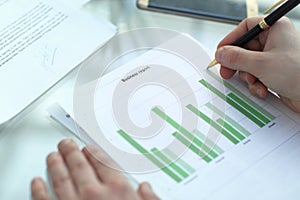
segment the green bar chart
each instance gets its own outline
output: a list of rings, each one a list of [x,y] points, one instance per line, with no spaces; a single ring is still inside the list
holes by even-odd
[[[265,124],[269,123],[271,121],[268,119],[258,111],[252,107],[240,98],[234,94],[232,93],[231,93],[226,96],[232,99],[239,104],[244,108],[247,110]]]
[[[154,148],[150,150],[155,154],[155,155],[166,163],[170,163],[170,167],[184,178],[186,178],[190,175],[189,174],[175,163],[174,163],[166,156],[156,148]]]
[[[161,110],[156,107],[152,109],[152,111],[168,123],[175,128],[179,132],[173,133],[173,136],[177,138],[180,142],[187,146],[187,147],[192,148],[191,150],[197,154],[206,161],[209,162],[213,159],[218,158],[219,154],[215,152],[215,151],[205,144],[186,129],[174,120],[171,117]],[[208,156],[212,157],[210,158],[206,157]]]
[[[245,136],[249,136],[252,134],[249,131],[242,126],[236,121],[234,119],[227,115],[222,111],[214,105],[208,102],[208,103],[204,105],[215,113],[217,114],[227,122],[229,123],[237,129]]]
[[[218,124],[219,123],[222,126],[228,131],[233,134],[236,138],[240,140],[244,140],[246,137],[244,136],[232,126],[228,123],[222,119],[220,118],[216,120]]]
[[[238,144],[240,142],[237,138],[233,136],[234,134],[229,132],[216,122],[210,118],[205,114],[192,105],[190,104],[186,106],[191,112],[195,114],[203,120],[214,128],[218,131],[225,137],[234,144]]]
[[[215,86],[202,78],[198,83],[206,88],[216,96],[228,104],[230,109],[232,108],[231,112],[226,111],[211,102],[204,102],[199,108],[190,103],[181,109],[186,109],[190,114],[196,116],[206,127],[198,126],[193,130],[189,130],[177,121],[177,113],[168,114],[168,112],[163,110],[156,106],[150,110],[163,121],[168,127],[168,132],[163,133],[172,137],[186,147],[188,158],[192,157],[196,158],[204,165],[209,164],[225,153],[229,145],[237,145],[251,135],[249,124],[257,129],[262,128],[276,118],[276,117],[247,97],[232,85],[226,82],[224,84],[229,90],[224,93]],[[142,140],[136,140],[120,128],[117,132],[125,141],[157,167],[167,176],[175,182],[179,183],[188,178],[196,172],[194,161],[187,162],[184,156],[180,157],[167,147],[163,149],[148,144],[144,144]],[[216,132],[220,133],[221,143],[216,143],[215,138],[209,138],[205,131],[209,127]],[[221,82],[221,79],[215,75],[212,75],[213,78]],[[242,116],[239,120],[234,114]],[[217,115],[211,116],[208,114],[212,112]],[[246,120],[246,125],[240,121]]]
[[[170,150],[171,149],[166,148],[165,150],[164,148],[164,151],[169,158],[173,160],[176,160],[177,163],[187,171],[191,174],[195,173],[196,170],[192,167],[180,157],[179,157]]]
[[[213,149],[219,154],[225,153],[224,152],[224,150],[217,144],[207,137],[205,136],[207,135],[205,135],[198,130],[195,130],[194,132],[198,137],[201,140],[205,143],[209,145],[208,146],[212,147],[212,149]]]
[[[212,85],[203,79],[202,79],[198,82],[200,83],[205,87],[208,89],[217,96],[219,97],[245,116],[259,127],[263,127],[271,121],[271,120],[257,109],[252,106],[244,100],[233,93],[229,93],[227,96],[220,91]],[[255,104],[253,101],[251,104]],[[258,107],[258,106],[259,105],[255,106]]]
[[[271,120],[274,120],[275,118],[275,116],[261,106],[260,106],[249,98],[239,90],[231,84],[228,82],[222,79],[217,75],[211,71],[207,70],[205,71],[213,78],[219,82],[219,83],[224,84],[225,87],[229,89],[238,96],[255,109],[259,111],[267,118]]]
[[[204,161],[208,163],[212,161],[212,160],[207,154],[203,153],[203,151],[197,147],[183,136],[179,133],[178,132],[174,132],[172,135],[188,148],[197,155],[201,157]]]
[[[140,153],[143,155],[156,166],[162,170],[162,172],[163,172],[176,182],[178,183],[187,178],[194,173],[195,173],[196,170],[181,158],[177,158],[176,154],[171,151],[172,150],[166,149],[165,148],[165,152],[159,150],[155,147],[154,147],[149,151],[146,149],[135,140],[123,130],[117,130],[118,134],[122,137],[134,148]]]

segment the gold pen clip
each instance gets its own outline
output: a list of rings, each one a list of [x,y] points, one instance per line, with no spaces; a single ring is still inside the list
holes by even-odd
[[[264,14],[267,14],[272,11],[272,10],[280,5],[286,1],[288,0],[279,0],[279,1],[266,10],[265,9]]]

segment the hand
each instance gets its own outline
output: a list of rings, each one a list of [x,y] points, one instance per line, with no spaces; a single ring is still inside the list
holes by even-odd
[[[257,24],[263,18],[253,18],[245,19],[235,30],[228,35],[219,43],[217,51],[215,55],[216,59],[221,65],[220,73],[223,78],[227,79],[232,77],[236,71],[239,71],[239,77],[248,84],[249,89],[252,94],[261,98],[265,98],[268,92],[268,88],[277,93],[282,101],[295,112],[300,112],[300,35],[288,18],[284,17],[278,21],[268,30],[260,33],[258,37],[251,41],[243,48],[232,46],[225,46],[232,43]]]
[[[116,164],[102,151],[98,148],[94,147],[85,148],[81,151],[72,140],[66,139],[61,141],[58,146],[59,152],[50,153],[47,159],[47,165],[53,189],[59,200],[79,200],[83,199],[88,200],[100,200],[104,199],[123,200],[155,200],[159,199],[152,190],[148,183],[141,183],[137,191],[132,188],[125,177],[121,172],[109,167]],[[31,189],[33,200],[52,200],[44,182],[41,178],[34,178],[31,184]],[[105,161],[105,163],[100,162],[96,157]]]

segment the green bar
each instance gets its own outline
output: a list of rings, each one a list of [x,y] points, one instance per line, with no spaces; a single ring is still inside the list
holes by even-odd
[[[222,117],[228,122],[231,124],[246,136],[250,136],[251,134],[250,132],[243,127],[233,119],[227,115],[215,106],[213,104],[209,103],[207,103],[206,106],[212,110],[212,111],[216,113]]]
[[[238,103],[245,108],[254,115],[266,124],[267,124],[271,121],[269,119],[264,116],[256,110],[254,109],[233,93],[229,93],[231,94],[227,95]]]
[[[217,89],[203,79],[202,78],[199,82],[205,87],[215,94],[221,98],[221,99],[226,100],[226,96]]]
[[[187,163],[179,157],[176,156],[172,151],[167,148],[163,150],[172,160],[176,160],[176,162],[189,172],[191,174],[195,172],[196,170],[193,168]]]
[[[126,133],[123,130],[119,130],[118,133],[129,143],[137,150],[141,153],[144,154],[149,154],[149,152],[143,147],[133,139]]]
[[[154,148],[150,150],[166,164],[170,164],[170,167],[174,170],[184,178],[187,178],[189,176],[188,173],[187,173],[177,165],[174,163],[167,157],[161,152],[156,148]]]
[[[198,116],[213,127],[214,128],[224,135],[227,139],[229,139],[232,143],[236,144],[240,142],[228,132],[224,129],[218,124],[212,120],[207,116],[192,105],[190,104],[186,107],[190,110],[195,114]]]
[[[158,108],[159,107],[155,107],[151,110],[160,117],[167,122],[176,129],[180,131],[183,129],[185,129],[175,121],[165,113]]]
[[[213,158],[219,157],[218,156],[218,154],[216,153],[210,148],[195,137],[190,132],[180,125],[169,116],[158,108],[156,107],[152,109],[152,111],[165,120],[176,129],[180,132],[186,137],[199,147],[199,148],[204,150],[207,153]]]
[[[213,142],[198,130],[196,130],[194,131],[197,136],[201,139],[202,139],[203,143],[205,141],[207,143],[211,146],[213,146],[213,149],[219,153],[220,154],[224,153],[224,150],[216,144]]]
[[[246,137],[241,134],[234,128],[229,124],[222,119],[220,118],[216,120],[218,121],[217,122],[229,131],[236,137],[240,140],[244,140],[245,138]]]
[[[245,95],[240,91],[237,89],[232,85],[226,81],[225,81],[218,76],[216,74],[209,70],[207,70],[207,73],[216,80],[222,84],[226,85],[224,86],[226,87],[236,94],[253,107],[257,110],[258,110],[271,120],[274,120],[276,117],[269,112],[267,110],[260,106]]]
[[[168,175],[175,181],[178,183],[182,181],[183,180],[169,169],[166,167],[164,167],[162,163],[158,160],[144,148],[138,143],[134,140],[126,133],[122,130],[118,130],[120,131],[117,131],[123,138],[141,153],[164,172]]]
[[[225,101],[230,105],[246,116],[246,117],[252,121],[260,127],[263,127],[265,124],[258,119],[249,112],[242,107],[231,99],[230,98],[226,98],[226,96],[210,84],[205,81],[203,79],[199,81],[201,84],[210,90],[218,96]]]
[[[198,155],[204,160],[208,163],[211,161],[211,158],[210,158],[206,155],[199,149],[194,145],[192,144],[184,137],[177,132],[173,133],[174,134],[172,135],[176,138],[182,143],[186,146],[192,151]]]

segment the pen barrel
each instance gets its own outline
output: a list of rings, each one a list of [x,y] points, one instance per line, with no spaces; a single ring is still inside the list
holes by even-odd
[[[265,18],[265,22],[270,26],[271,26],[278,20],[292,9],[297,6],[300,2],[300,0],[289,0],[283,4],[277,9]]]
[[[232,44],[233,46],[237,46],[242,47],[246,44],[251,40],[256,37],[259,33],[263,31],[259,25],[259,24],[257,25],[251,29],[244,35],[233,43]]]
[[[289,0],[283,4],[277,9],[269,15],[263,19],[268,26],[271,26],[278,20],[292,9],[297,6],[300,2],[300,0]],[[244,35],[233,43],[232,44],[232,45],[242,47],[246,44],[251,40],[256,37],[259,33],[263,31],[263,28],[258,24],[250,30]]]

